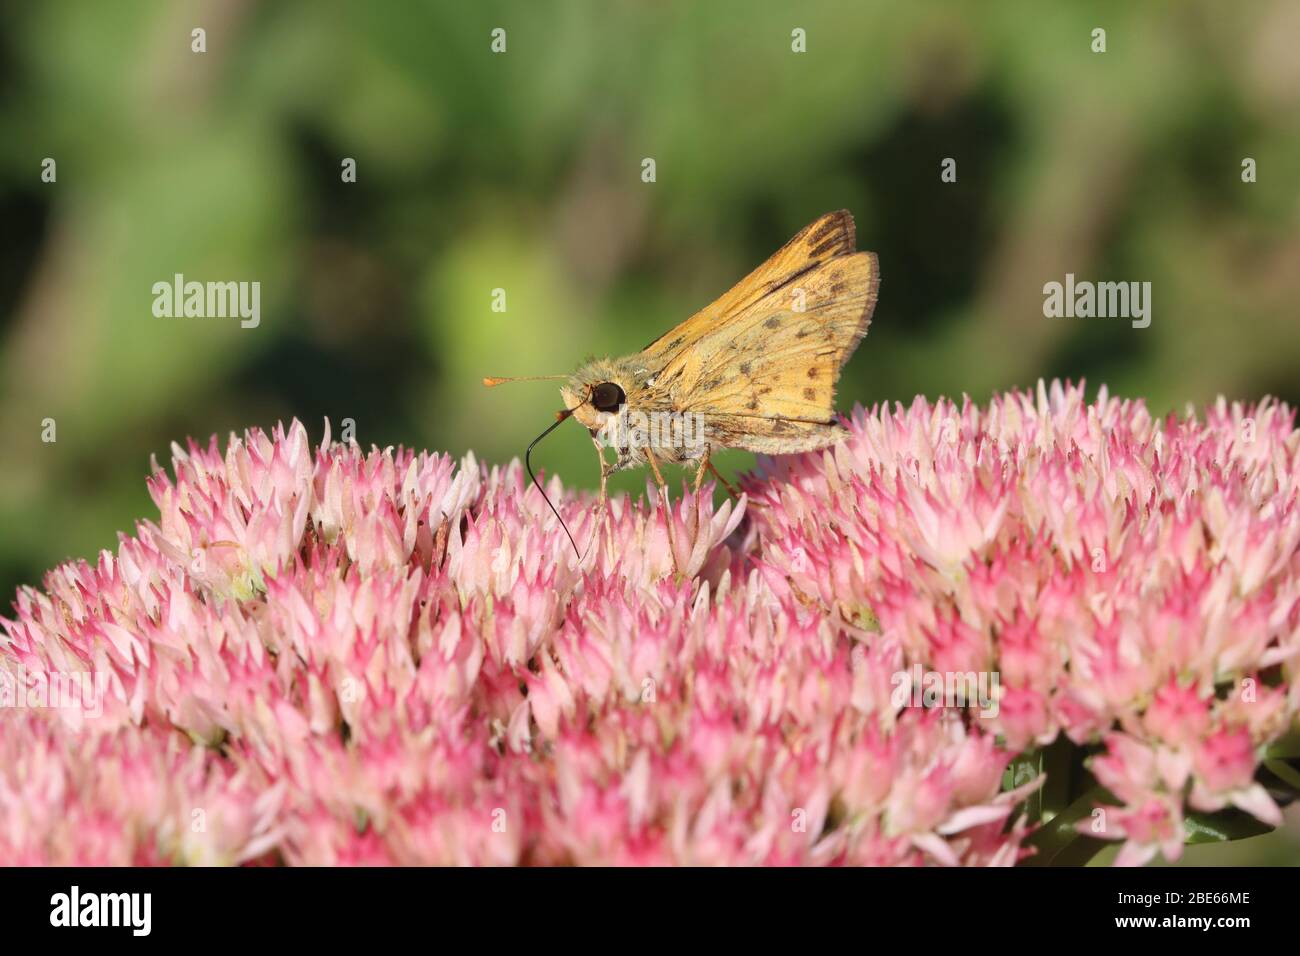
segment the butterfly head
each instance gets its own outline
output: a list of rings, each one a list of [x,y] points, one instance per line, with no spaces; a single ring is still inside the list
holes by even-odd
[[[595,432],[605,427],[627,402],[628,391],[632,384],[631,378],[626,372],[607,360],[598,360],[580,368],[560,390],[566,407],[571,410],[573,417],[589,430]]]

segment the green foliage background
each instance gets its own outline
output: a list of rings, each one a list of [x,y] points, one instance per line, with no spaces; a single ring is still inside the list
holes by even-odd
[[[1300,399],[1300,56],[1297,0],[1111,2],[768,2],[649,0],[527,2],[51,0],[0,7],[0,518],[0,594],[68,557],[90,557],[154,510],[143,486],[152,453],[166,464],[170,442],[301,417],[318,437],[325,419],[354,418],[361,443],[416,445],[505,462],[547,424],[560,399],[549,382],[482,390],[481,376],[566,372],[588,354],[631,352],[723,291],[819,213],[844,206],[856,214],[860,246],[878,252],[884,281],[871,333],[843,376],[840,405],[991,392],[1058,375],[1145,399],[1160,412],[1225,396]],[[1153,282],[1153,325],[1140,331],[1121,320],[1045,320],[1041,286],[1070,272],[1081,278]],[[261,280],[262,323],[153,317],[151,286],[179,272],[194,280]],[[577,427],[559,429],[538,459],[576,486],[595,484],[591,446]],[[958,159],[958,183],[939,182],[942,158]],[[342,157],[357,159],[358,183],[340,182]],[[507,53],[489,52],[492,28],[507,29]],[[207,29],[207,53],[190,52],[190,30]],[[44,157],[57,159],[57,184],[39,181]],[[1090,52],[1092,28],[1107,29],[1107,53]],[[1258,161],[1258,183],[1241,183],[1241,160]],[[807,30],[807,53],[791,53],[792,28]],[[642,158],[656,159],[657,183],[640,181]],[[57,443],[40,442],[44,418],[57,420]],[[508,311],[491,311],[491,289],[506,289]],[[747,468],[747,456],[730,454],[722,470]],[[639,491],[646,476],[631,474],[617,487]]]

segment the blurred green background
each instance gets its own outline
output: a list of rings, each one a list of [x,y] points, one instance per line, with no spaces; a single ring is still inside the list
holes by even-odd
[[[587,355],[632,352],[721,293],[819,213],[846,206],[856,215],[860,247],[879,253],[883,284],[871,332],[841,381],[840,404],[990,392],[1060,375],[1146,399],[1160,412],[1223,395],[1300,400],[1300,55],[1300,1],[1083,3],[1009,2],[455,2],[51,1],[0,6],[0,456],[0,594],[70,556],[91,556],[154,509],[143,486],[151,452],[166,462],[169,442],[300,417],[318,439],[324,420],[355,419],[359,442],[434,448],[498,463],[520,453],[560,405],[553,382],[482,389],[481,376],[568,372]],[[1153,324],[1142,331],[1119,319],[1044,319],[1042,285],[1065,277],[1152,282]],[[244,330],[235,319],[156,319],[151,286],[178,273],[190,279],[261,281],[261,325]],[[559,429],[535,460],[575,485],[593,486],[597,473],[589,441],[577,426]],[[939,182],[944,157],[957,159],[957,183]],[[1287,857],[1277,838],[1268,838],[1260,860]],[[1242,158],[1257,161],[1258,182],[1241,182]],[[341,182],[343,158],[357,160],[357,182]],[[57,182],[40,181],[44,158],[57,160]],[[490,32],[506,29],[506,53],[492,53]],[[206,29],[206,53],[191,52],[193,28]],[[793,28],[805,29],[807,53],[791,52]],[[1095,27],[1107,30],[1105,54],[1090,50]],[[720,464],[733,473],[751,460],[732,452]],[[56,420],[57,442],[41,442],[44,419]],[[656,182],[641,181],[645,157],[656,160]],[[646,476],[634,472],[616,486],[640,490]],[[506,312],[491,310],[496,288],[506,290]]]

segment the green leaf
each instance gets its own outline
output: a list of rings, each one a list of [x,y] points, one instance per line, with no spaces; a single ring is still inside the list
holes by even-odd
[[[1264,758],[1279,758],[1283,759],[1294,758],[1300,758],[1300,729],[1292,729],[1289,733],[1265,748]]]
[[[1300,793],[1300,771],[1289,762],[1281,759],[1267,759],[1263,760],[1263,766],[1271,773],[1295,792]]]
[[[1271,832],[1273,828],[1249,814],[1235,808],[1229,808],[1213,813],[1190,813],[1184,818],[1185,844],[1192,845],[1229,841],[1248,838]]]
[[[1083,865],[1107,845],[1107,841],[1100,840],[1079,832],[1075,825],[1090,814],[1095,805],[1114,798],[1106,790],[1098,785],[1090,788],[1081,794],[1067,807],[1055,815],[1028,840],[1026,845],[1035,847],[1039,852],[1021,865],[1032,866],[1064,865],[1077,866]]]

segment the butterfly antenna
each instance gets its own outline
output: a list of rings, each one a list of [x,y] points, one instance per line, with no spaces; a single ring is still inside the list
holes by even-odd
[[[573,409],[564,409],[557,413],[555,422],[548,427],[536,438],[529,445],[525,454],[525,465],[529,476],[550,509],[556,516],[565,532],[580,563],[583,557],[563,519],[558,511],[550,500],[533,471],[530,461],[531,452],[536,445],[573,414]]]

